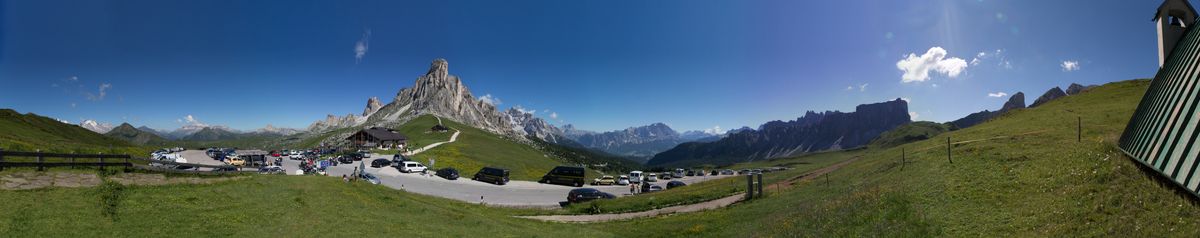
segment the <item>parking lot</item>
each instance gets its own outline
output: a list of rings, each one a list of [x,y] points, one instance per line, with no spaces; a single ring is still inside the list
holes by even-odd
[[[482,203],[506,206],[531,207],[559,207],[566,199],[566,194],[575,187],[547,184],[541,184],[534,181],[522,181],[514,180],[505,185],[495,185],[471,180],[470,176],[476,171],[461,171],[463,178],[456,180],[448,180],[431,175],[401,173],[392,167],[374,168],[367,166],[365,171],[375,175],[379,178],[382,185],[392,188],[416,193],[452,199],[473,203]],[[341,164],[327,168],[327,176],[338,177],[345,175],[349,176],[360,163],[356,162],[352,164]],[[194,151],[190,150],[184,152],[190,163],[195,157],[196,163],[222,163],[205,155],[204,151]],[[629,186],[598,186],[584,185],[620,196],[630,196]],[[288,175],[295,175],[301,161],[283,158],[283,167]],[[698,176],[675,179],[671,181],[681,181],[691,184],[729,176]],[[369,165],[369,161],[375,158],[390,158],[390,156],[373,154],[372,158],[364,159],[363,165]],[[655,184],[665,187],[665,182],[661,181]],[[273,161],[280,158],[268,157],[268,161]]]

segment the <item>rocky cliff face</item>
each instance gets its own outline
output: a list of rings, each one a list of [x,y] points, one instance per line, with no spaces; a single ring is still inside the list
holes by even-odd
[[[999,116],[1011,110],[1025,108],[1025,95],[1021,92],[1017,92],[1016,94],[1012,95],[999,111],[992,111],[986,110],[970,114],[963,118],[948,123],[958,128],[965,128],[973,126],[991,119],[997,116]]]
[[[1061,97],[1068,96],[1062,89],[1058,87],[1054,87],[1035,100],[1029,107],[1032,108],[1048,102]]]
[[[505,111],[506,115],[511,119],[510,123],[513,127],[512,129],[527,136],[531,136],[551,143],[560,143],[564,139],[561,135],[563,134],[562,130],[546,122],[544,119],[536,117],[531,113],[526,112],[519,110],[516,108],[511,108]]]
[[[139,145],[156,145],[165,143],[166,140],[155,134],[134,127],[128,123],[124,123],[104,134],[107,136],[117,138]]]
[[[368,117],[370,116],[379,110],[383,107],[383,105],[378,98],[379,97],[370,97],[368,100],[367,105],[362,114],[362,117]]]
[[[679,133],[663,123],[655,123],[646,126],[632,127],[621,130],[612,131],[600,133],[588,133],[579,135],[572,139],[588,148],[598,149],[610,153],[618,155],[641,157],[649,157],[659,152],[667,150],[681,143],[686,142]]]
[[[427,72],[417,78],[411,87],[400,89],[391,102],[384,104],[377,98],[370,98],[361,116],[352,114],[341,117],[330,115],[325,119],[314,122],[307,130],[314,135],[341,128],[356,127],[397,127],[420,115],[429,114],[518,140],[526,140],[525,135],[531,134],[536,137],[552,142],[557,139],[549,135],[555,133],[557,129],[540,119],[522,119],[519,124],[508,114],[499,110],[493,105],[477,99],[457,76],[449,74],[448,63],[445,59],[435,59]],[[340,138],[348,136],[348,132],[343,135],[328,136],[323,143],[341,143]],[[530,130],[524,130],[528,126]]]
[[[811,152],[852,148],[865,145],[882,133],[901,125],[911,123],[906,102],[899,99],[892,101],[857,106],[855,112],[846,113],[836,111],[818,112],[807,112],[805,116],[792,121],[774,121],[765,123],[756,130],[740,130],[714,142],[693,142],[681,144],[670,150],[657,154],[647,164],[651,166],[689,166],[703,164],[721,165],[788,156]]]

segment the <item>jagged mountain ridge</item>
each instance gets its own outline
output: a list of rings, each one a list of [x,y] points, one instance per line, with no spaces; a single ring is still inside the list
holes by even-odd
[[[796,155],[804,153],[860,147],[868,143],[882,133],[897,127],[911,122],[906,101],[899,99],[891,101],[871,104],[858,105],[854,112],[829,111],[821,113],[809,111],[804,116],[792,121],[773,121],[765,123],[756,130],[740,130],[714,142],[694,142],[684,143],[656,155],[648,162],[648,166],[690,166],[703,164],[722,165]]]
[[[1010,97],[999,111],[992,111],[986,110],[970,114],[965,117],[949,122],[948,123],[958,128],[966,128],[983,122],[1012,110],[1025,108],[1025,95],[1021,92],[1017,92]]]

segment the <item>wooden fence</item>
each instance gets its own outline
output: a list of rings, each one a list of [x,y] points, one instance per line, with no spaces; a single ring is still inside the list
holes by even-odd
[[[180,163],[172,161],[140,158],[134,158],[129,155],[119,154],[75,154],[35,152],[8,151],[0,150],[0,172],[7,167],[37,167],[38,171],[43,171],[48,167],[113,167],[136,168],[167,172],[195,173],[202,172],[256,172],[261,166],[247,166],[239,167],[228,165],[214,165],[187,163]],[[213,171],[205,171],[176,169],[181,167],[194,168],[209,168]],[[36,158],[32,161],[10,161],[13,157]],[[47,158],[55,158],[66,159],[66,161],[47,161]],[[137,161],[144,162],[150,166],[132,163]],[[252,171],[243,171],[244,168],[255,169]]]

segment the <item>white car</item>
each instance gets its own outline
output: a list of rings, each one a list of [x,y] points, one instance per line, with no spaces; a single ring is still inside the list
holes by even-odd
[[[629,177],[629,181],[630,183],[639,184],[642,182],[643,175],[643,171],[631,171],[628,177]]]
[[[619,185],[629,185],[630,183],[630,177],[626,175],[620,175],[617,181],[618,186]]]
[[[646,183],[653,182],[657,182],[658,180],[658,174],[656,173],[649,173],[645,178],[644,182],[648,182]]]
[[[408,173],[425,172],[427,169],[427,167],[417,162],[411,161],[405,161],[400,164],[396,164],[395,167],[401,172]]]
[[[294,160],[298,160],[303,159],[303,156],[301,152],[297,151],[291,151],[291,153],[289,156],[290,159]]]

